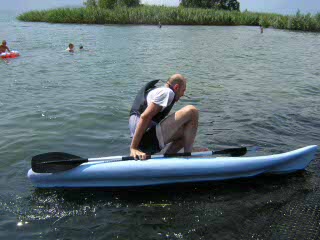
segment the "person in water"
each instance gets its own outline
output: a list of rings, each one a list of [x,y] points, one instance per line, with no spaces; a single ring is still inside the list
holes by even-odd
[[[260,33],[262,34],[264,30],[262,25],[260,25]]]
[[[83,50],[83,46],[81,45],[80,44],[79,50]]]
[[[66,51],[73,52],[74,52],[74,45],[71,43],[69,43],[68,48],[67,47]]]
[[[10,50],[7,46],[6,44],[7,44],[5,40],[3,40],[2,43],[2,45],[0,45],[0,54],[3,53],[7,52],[6,51],[10,52]]]
[[[184,107],[178,111],[168,116],[169,113],[174,104],[185,94],[187,82],[186,78],[180,74],[175,74],[168,79],[164,87],[154,87],[159,80],[155,80],[148,83],[139,91],[135,99],[130,112],[129,125],[131,136],[133,137],[130,149],[130,155],[137,159],[145,160],[148,154],[153,154],[162,150],[167,145],[166,153],[177,153],[180,149],[184,148],[184,152],[191,152],[192,150],[198,127],[198,111],[195,106],[189,105]]]

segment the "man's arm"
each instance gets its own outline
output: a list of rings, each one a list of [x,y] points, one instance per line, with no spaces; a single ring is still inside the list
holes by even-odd
[[[138,147],[142,138],[142,137],[150,123],[152,119],[157,113],[161,111],[162,107],[154,103],[151,103],[143,113],[141,114],[140,119],[133,138],[130,149],[130,155],[136,158],[137,159],[145,160],[146,158],[146,154],[138,150]]]
[[[10,50],[6,45],[6,49],[8,50],[9,53],[10,51]]]

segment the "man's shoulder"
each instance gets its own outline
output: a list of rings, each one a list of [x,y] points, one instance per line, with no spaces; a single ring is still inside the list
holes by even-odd
[[[149,92],[148,97],[150,99],[159,99],[157,100],[164,99],[172,99],[174,95],[174,93],[170,88],[164,87],[159,87],[154,89]]]
[[[169,88],[164,86],[162,87],[158,87],[150,91],[157,94],[170,94],[174,92]]]
[[[148,100],[148,102],[153,102],[164,107],[165,107],[171,103],[174,98],[174,92],[169,88],[165,87],[161,87],[153,90],[149,93],[147,98]]]

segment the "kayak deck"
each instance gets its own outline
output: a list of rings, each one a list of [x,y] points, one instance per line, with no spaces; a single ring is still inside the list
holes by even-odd
[[[283,174],[305,169],[314,158],[317,150],[319,146],[313,145],[285,153],[273,155],[253,157],[219,157],[201,158],[197,157],[169,158],[158,158],[145,161],[118,161],[114,162],[102,161],[84,163],[70,170],[56,173],[34,173],[31,168],[28,173],[28,177],[35,186],[41,188],[49,188],[62,187],[66,188],[87,187],[131,187],[146,186],[168,184],[192,182],[199,182],[223,180],[256,176],[262,174]]]

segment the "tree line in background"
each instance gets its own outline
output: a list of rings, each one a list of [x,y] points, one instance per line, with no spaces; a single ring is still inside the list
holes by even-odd
[[[239,11],[240,9],[240,3],[236,0],[180,0],[180,6],[186,7],[201,8],[210,8],[218,10],[234,10]]]
[[[180,6],[190,8],[204,8],[220,10],[234,10],[239,11],[240,9],[240,3],[236,0],[180,0]],[[140,0],[87,0],[84,4],[88,7],[98,7],[112,9],[118,6],[121,7],[125,6],[126,7],[135,7],[140,5]]]
[[[84,4],[88,7],[96,7],[112,9],[118,6],[119,7],[136,7],[140,5],[140,0],[87,0]]]
[[[268,13],[258,13],[246,11],[242,12],[238,11],[227,11],[214,8],[186,7],[175,7],[157,6],[143,5],[141,4],[137,7],[117,7],[120,6],[135,6],[140,2],[137,0],[88,0],[87,7],[75,8],[63,8],[38,11],[32,11],[24,13],[18,16],[18,20],[27,21],[58,23],[111,24],[148,24],[157,25],[160,21],[162,25],[219,25],[240,26],[238,25],[271,27],[279,29],[320,32],[320,13],[316,14],[301,14],[299,10],[295,15],[284,15]]]

